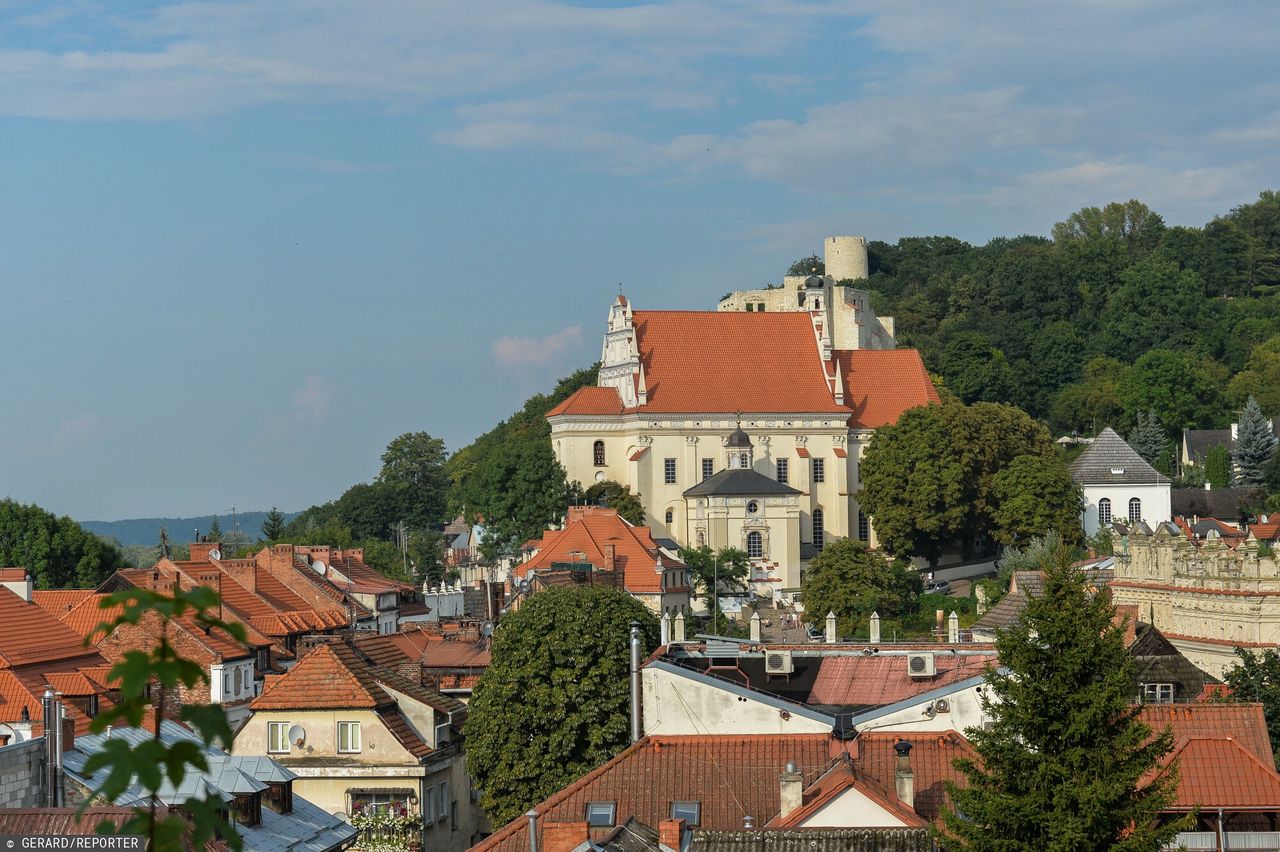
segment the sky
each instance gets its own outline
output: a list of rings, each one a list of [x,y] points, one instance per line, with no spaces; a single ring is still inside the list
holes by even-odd
[[[724,292],[778,281],[791,260],[820,251],[824,235],[853,233],[880,240],[944,233],[980,244],[997,235],[1043,234],[1077,208],[1138,197],[1174,224],[1198,225],[1278,185],[1280,150],[1280,11],[1273,2],[902,2],[743,0],[630,3],[535,0],[254,0],[148,3],[119,0],[0,0],[0,494],[83,520],[308,507],[375,475],[385,443],[405,431],[427,431],[457,450],[563,375],[598,359],[607,308],[621,286],[638,309],[710,309]]]

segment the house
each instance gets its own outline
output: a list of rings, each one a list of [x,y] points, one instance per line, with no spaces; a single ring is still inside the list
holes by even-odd
[[[108,806],[94,806],[81,811],[77,808],[63,807],[39,808],[0,808],[0,836],[11,836],[60,838],[85,837],[85,849],[90,847],[88,837],[98,835],[97,826],[104,822],[113,825],[116,831],[136,815],[132,808]],[[211,839],[201,846],[199,852],[228,852],[229,847],[220,840]],[[183,838],[182,849],[186,852],[197,852],[189,836]],[[157,819],[163,820],[169,816],[169,810],[162,806],[157,813]]]
[[[776,578],[768,588],[785,598],[797,591],[808,556],[819,551],[828,537],[854,537],[875,543],[874,525],[857,504],[859,458],[876,427],[896,422],[904,410],[940,400],[917,351],[894,348],[892,320],[874,315],[867,292],[838,282],[863,277],[866,267],[865,242],[855,236],[827,240],[827,276],[788,276],[779,289],[732,292],[715,311],[641,311],[620,294],[609,308],[597,387],[582,388],[547,413],[553,449],[569,479],[585,485],[613,479],[640,496],[652,536],[684,546],[735,547],[746,551],[762,574]]]
[[[263,693],[251,703],[252,715],[236,734],[232,754],[269,756],[297,776],[296,790],[328,812],[350,818],[369,810],[392,809],[420,817],[423,848],[450,852],[467,848],[486,827],[475,803],[458,736],[467,710],[460,701],[426,688],[395,671],[371,664],[345,641],[315,644],[286,674],[269,678]]]
[[[1180,461],[1182,466],[1203,466],[1208,452],[1218,445],[1224,446],[1229,455],[1233,453],[1235,440],[1238,429],[1238,423],[1232,423],[1229,429],[1215,429],[1209,430],[1183,429],[1180,447]],[[1280,438],[1280,423],[1269,421],[1274,435]]]
[[[1086,536],[1093,536],[1100,527],[1106,527],[1114,521],[1145,522],[1151,525],[1169,521],[1171,517],[1170,479],[1158,472],[1131,448],[1115,431],[1108,427],[1069,465],[1073,480],[1082,488],[1084,500],[1082,522]]]
[[[1207,485],[1203,488],[1180,488],[1171,490],[1171,510],[1174,516],[1194,519],[1210,517],[1228,525],[1239,528],[1251,518],[1255,507],[1261,505],[1267,495],[1264,489],[1245,487],[1211,488]]]
[[[490,641],[477,621],[461,622],[432,622],[417,630],[409,630],[389,635],[356,635],[353,640],[358,651],[373,664],[396,671],[423,686],[467,703],[479,678],[490,664]]]
[[[570,506],[563,529],[546,531],[528,559],[514,569],[515,577],[526,585],[536,580],[546,582],[595,582],[623,589],[656,613],[688,612],[690,600],[690,583],[687,567],[675,553],[660,546],[653,538],[648,528],[631,524],[614,509],[595,506]]]
[[[247,849],[329,852],[348,848],[356,838],[356,828],[319,807],[296,788],[297,776],[279,763],[269,758],[232,755],[217,747],[207,746],[194,734],[177,723],[165,720],[160,725],[160,739],[164,744],[191,743],[209,765],[206,772],[189,766],[185,778],[176,788],[166,777],[158,793],[164,806],[181,809],[186,800],[197,798],[216,798]],[[127,727],[110,729],[102,733],[79,736],[61,758],[68,805],[96,799],[95,793],[109,774],[106,768],[87,771],[88,762],[114,740],[121,740],[135,746],[154,737],[154,731]],[[109,804],[119,807],[145,806],[149,800],[148,791],[135,781]]]

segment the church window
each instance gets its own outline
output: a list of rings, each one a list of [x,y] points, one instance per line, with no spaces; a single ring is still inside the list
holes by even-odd
[[[779,458],[776,462],[776,478],[779,483],[787,484],[788,480],[788,460],[785,458]]]
[[[812,481],[815,483],[823,483],[825,480],[825,466],[824,459],[815,457],[811,459],[811,465]]]
[[[857,523],[857,534],[858,540],[865,542],[869,541],[869,520],[865,514],[859,509]]]
[[[746,510],[748,514],[753,515],[757,514],[759,510],[759,505],[757,501],[753,500],[748,502],[746,506]]]
[[[815,298],[814,303],[814,310],[821,310],[821,298]]]
[[[714,473],[714,460],[710,458],[703,458],[701,461],[701,466],[702,480],[704,481],[710,478]]]
[[[1141,500],[1135,497],[1130,499],[1128,506],[1128,516],[1131,523],[1141,520],[1142,514]]]
[[[760,532],[753,531],[748,534],[747,539],[747,554],[749,558],[763,558],[763,538]]]
[[[756,308],[757,312],[765,312],[765,303],[758,303]]]
[[[605,466],[606,462],[605,449],[605,443],[601,440],[596,440],[593,445],[593,460],[594,466],[599,467]]]
[[[1098,502],[1098,520],[1100,525],[1110,524],[1112,520],[1111,505],[1110,499],[1103,497]]]
[[[812,542],[815,548],[820,551],[824,548],[825,541],[824,516],[823,510],[819,508],[815,508],[812,513]]]
[[[664,461],[664,482],[667,484],[674,484],[677,482],[676,475],[676,458],[666,458]]]
[[[673,509],[668,508],[665,513],[665,523],[669,525],[673,523],[674,517]]]

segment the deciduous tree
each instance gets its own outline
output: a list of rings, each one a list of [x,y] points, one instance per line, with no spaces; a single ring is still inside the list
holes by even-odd
[[[1223,679],[1232,691],[1231,699],[1262,703],[1273,750],[1280,755],[1280,654],[1274,649],[1268,648],[1256,652],[1237,647],[1235,653],[1239,661],[1225,672]]]
[[[1057,455],[1023,455],[1014,459],[994,477],[994,488],[997,507],[994,513],[995,538],[1008,546],[1023,543],[1037,536],[1053,533],[1070,544],[1076,544],[1084,538],[1081,526],[1082,492],[1073,479],[1064,460]]]
[[[821,625],[828,611],[836,614],[838,634],[845,637],[866,633],[871,613],[878,613],[882,620],[882,630],[904,616],[914,612],[923,587],[920,574],[904,561],[890,559],[880,552],[871,550],[862,542],[850,539],[831,541],[810,563],[802,582],[802,593],[806,613],[812,624]]]
[[[616,510],[621,517],[634,525],[643,525],[645,521],[645,510],[637,495],[631,492],[629,486],[610,480],[604,480],[593,484],[584,492],[583,499],[587,505],[605,505]]]
[[[376,481],[390,487],[397,496],[399,520],[404,521],[411,529],[425,529],[444,521],[449,478],[445,471],[446,452],[444,442],[425,432],[404,433],[392,440],[381,457],[382,465]]]
[[[1119,398],[1128,416],[1135,420],[1138,412],[1154,412],[1165,427],[1176,431],[1186,428],[1210,428],[1224,419],[1225,406],[1220,386],[1198,358],[1185,352],[1166,349],[1152,349],[1141,356],[1127,372],[1117,388]]]
[[[58,517],[33,504],[26,505],[4,498],[0,503],[0,565],[25,567],[31,572],[37,587],[42,589],[95,587],[117,570],[126,567],[126,560],[121,550],[113,544],[84,530],[68,516]]]

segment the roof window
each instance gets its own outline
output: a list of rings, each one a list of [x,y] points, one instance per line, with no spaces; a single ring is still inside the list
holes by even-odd
[[[608,802],[588,802],[586,810],[586,820],[589,826],[596,827],[610,827],[615,824],[616,802],[610,801]]]

